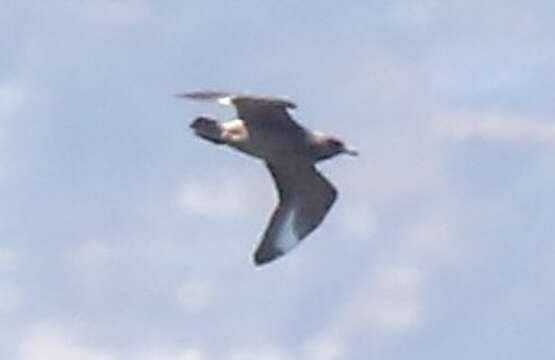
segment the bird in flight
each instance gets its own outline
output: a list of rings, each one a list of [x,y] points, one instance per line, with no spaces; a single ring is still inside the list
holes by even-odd
[[[255,265],[263,265],[287,253],[319,226],[337,198],[337,189],[316,169],[315,164],[340,154],[359,155],[356,151],[348,147],[336,137],[307,129],[294,120],[287,110],[296,108],[295,104],[288,100],[280,98],[237,93],[214,91],[185,92],[176,96],[199,101],[216,101],[222,104],[234,106],[237,112],[237,119],[222,122],[203,116],[196,118],[190,125],[197,136],[212,143],[227,145],[264,161],[274,181],[279,199],[254,255]]]

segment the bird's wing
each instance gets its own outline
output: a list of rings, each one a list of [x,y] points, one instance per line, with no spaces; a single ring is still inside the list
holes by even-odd
[[[255,263],[259,265],[269,262],[285,254],[298,244],[322,222],[337,197],[337,191],[332,184],[309,163],[299,162],[295,163],[267,164],[275,183],[278,192],[279,202],[274,211],[260,243],[254,255]]]
[[[236,93],[217,91],[196,91],[194,92],[189,92],[177,95],[177,96],[200,101],[215,101],[222,104],[235,106],[239,118],[243,119],[249,128],[256,127],[256,123],[261,122],[267,127],[270,122],[277,125],[284,126],[293,126],[298,127],[299,125],[294,122],[287,110],[297,108],[293,102],[282,98]]]
[[[196,91],[183,93],[176,96],[183,97],[195,100],[206,101],[215,101],[225,105],[235,105],[235,102],[241,102],[241,100],[252,100],[274,105],[281,106],[285,108],[295,109],[297,105],[288,100],[283,98],[240,93],[206,90],[208,91]]]

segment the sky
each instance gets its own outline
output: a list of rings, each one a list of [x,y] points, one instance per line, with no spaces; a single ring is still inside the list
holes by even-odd
[[[555,214],[555,136],[554,3],[546,1],[343,1],[151,1],[147,0],[31,1],[2,0],[0,16],[0,237],[0,358],[19,360],[182,360],[491,359],[547,358],[555,352],[555,244],[552,233]],[[339,199],[322,225],[295,250],[271,265],[255,268],[251,256],[277,199],[268,171],[258,161],[194,137],[187,125],[201,113],[227,120],[235,115],[232,109],[175,99],[174,93],[203,89],[234,90],[289,97],[300,106],[292,115],[305,126],[338,135],[361,153],[358,158],[338,157],[319,166],[340,191]]]

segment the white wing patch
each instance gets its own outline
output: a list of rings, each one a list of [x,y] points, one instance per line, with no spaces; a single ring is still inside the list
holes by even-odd
[[[275,246],[281,253],[285,254],[299,243],[299,240],[294,230],[295,208],[293,207],[288,211],[287,216],[280,229],[277,237],[275,240]]]
[[[233,102],[234,96],[225,96],[217,99],[217,102],[222,105],[228,106],[232,106],[233,104]]]

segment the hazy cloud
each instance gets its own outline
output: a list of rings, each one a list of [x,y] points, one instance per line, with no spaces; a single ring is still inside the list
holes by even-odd
[[[18,257],[17,253],[13,249],[6,247],[0,247],[0,271],[6,271],[15,269],[18,263]]]
[[[113,249],[104,242],[94,239],[82,241],[77,247],[68,251],[66,255],[66,259],[71,265],[85,269],[88,268],[96,268],[104,266],[115,255]]]
[[[344,230],[346,234],[350,235],[363,236],[366,238],[371,238],[377,232],[377,216],[376,211],[369,203],[363,203],[357,204],[356,202],[352,202],[349,207],[342,207],[337,211],[335,213],[335,220],[331,221],[337,222]]]
[[[144,353],[137,355],[135,358],[139,360],[205,360],[209,359],[205,356],[203,351],[195,348],[190,348],[192,349],[180,350],[182,351],[176,350],[173,351],[167,350],[147,351]]]
[[[176,294],[178,303],[186,312],[197,312],[202,310],[211,303],[213,289],[207,281],[199,280],[188,280],[190,281],[185,281],[179,284],[176,290]]]
[[[0,313],[5,315],[13,312],[19,308],[20,304],[20,296],[18,291],[16,287],[8,283],[0,284]]]
[[[42,323],[32,326],[24,336],[19,346],[19,351],[18,360],[49,360],[53,359],[66,360],[73,360],[77,359],[84,360],[114,360],[119,359],[114,355],[109,353],[84,344],[69,331],[58,325],[49,323]]]
[[[25,95],[24,90],[22,86],[16,82],[0,82],[0,117],[2,118],[0,122],[0,126],[8,119],[12,118],[22,107],[24,103],[25,99]]]
[[[290,358],[280,350],[274,347],[269,346],[265,345],[259,345],[250,349],[244,349],[231,351],[228,355],[223,358],[226,360],[289,360]]]
[[[449,113],[440,115],[434,123],[437,130],[441,135],[448,136],[460,140],[480,140],[505,142],[521,144],[530,143],[549,145],[555,144],[555,124],[551,121],[532,118],[515,114],[498,112],[466,112],[464,113]]]
[[[374,278],[375,283],[360,291],[353,302],[347,306],[347,313],[351,323],[358,331],[362,331],[366,328],[376,329],[385,334],[401,333],[412,330],[418,326],[422,318],[421,283],[420,272],[414,269],[393,268],[380,270]]]
[[[310,360],[339,360],[348,358],[348,354],[346,352],[345,345],[340,341],[336,339],[328,338],[321,338],[314,341],[310,341],[304,346],[303,351],[303,359]]]
[[[245,215],[248,210],[248,205],[245,200],[247,199],[247,189],[245,185],[232,180],[221,183],[212,183],[207,179],[203,180],[190,180],[181,185],[178,194],[178,203],[181,209],[193,215],[204,216],[227,217],[240,217]]]

